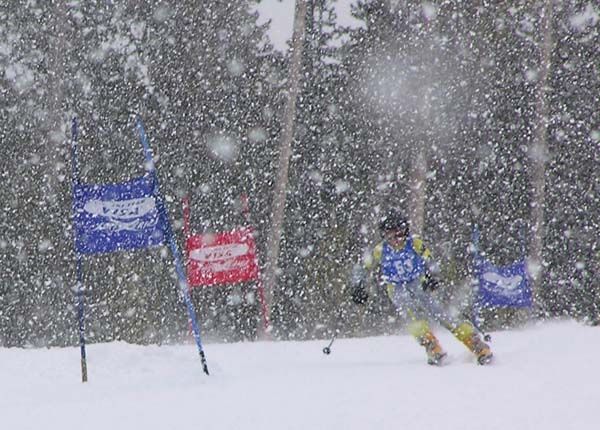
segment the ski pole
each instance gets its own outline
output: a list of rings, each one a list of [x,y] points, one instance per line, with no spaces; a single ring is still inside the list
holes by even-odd
[[[324,350],[322,350],[325,355],[329,355],[331,352],[331,348],[335,340],[336,339],[340,329],[340,323],[344,318],[345,313],[343,307],[340,307],[337,312],[336,327],[334,334],[331,340],[327,346],[322,349]]]
[[[331,340],[327,346],[322,349],[323,353],[327,355],[331,354],[331,348],[333,344],[336,339],[338,334],[340,331],[340,322],[339,322],[343,317],[344,313],[343,308],[341,308],[338,313],[337,322],[337,327],[334,332],[334,334]]]
[[[337,336],[337,331],[333,336],[331,340],[327,346],[323,348],[323,353],[327,355],[329,355],[331,352],[331,347],[335,340]]]

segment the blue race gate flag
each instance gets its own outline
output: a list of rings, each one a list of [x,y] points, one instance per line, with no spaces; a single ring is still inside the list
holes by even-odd
[[[481,257],[477,257],[475,264],[475,268],[479,286],[478,291],[478,305],[484,307],[488,306],[505,307],[519,307],[526,308],[532,306],[532,295],[525,261],[523,260],[512,265],[503,267],[498,267]]]
[[[162,245],[165,240],[165,228],[164,221],[157,209],[155,195],[156,183],[152,176],[145,176],[123,183],[98,185],[84,184],[76,184],[74,188],[74,209],[75,243],[77,252],[84,254],[94,254],[118,251],[140,249]]]

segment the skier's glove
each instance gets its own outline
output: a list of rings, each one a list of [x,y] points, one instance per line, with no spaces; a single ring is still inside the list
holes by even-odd
[[[424,292],[432,292],[438,289],[439,288],[439,284],[438,280],[433,277],[428,271],[425,276],[425,279],[422,287]]]
[[[359,305],[363,305],[368,301],[369,295],[365,286],[363,282],[354,285],[351,291],[351,298],[354,303]]]

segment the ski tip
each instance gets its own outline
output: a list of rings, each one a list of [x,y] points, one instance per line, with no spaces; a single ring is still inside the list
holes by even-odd
[[[442,366],[446,363],[447,353],[441,353],[443,354],[440,354],[436,357],[429,357],[427,363],[432,366]]]
[[[489,355],[482,356],[477,358],[477,361],[479,365],[488,365],[492,363],[493,359],[493,354],[489,354]]]

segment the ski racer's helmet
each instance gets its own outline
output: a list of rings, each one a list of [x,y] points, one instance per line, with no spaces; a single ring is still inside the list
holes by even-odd
[[[404,235],[408,235],[409,229],[409,225],[408,221],[401,212],[397,209],[390,209],[380,221],[379,224],[379,229],[382,234],[392,231],[402,232]]]

